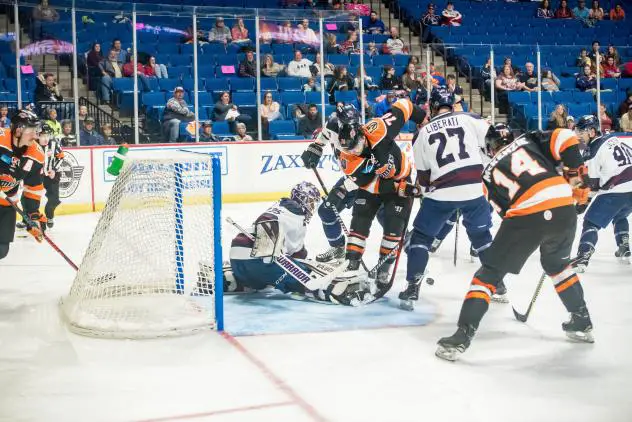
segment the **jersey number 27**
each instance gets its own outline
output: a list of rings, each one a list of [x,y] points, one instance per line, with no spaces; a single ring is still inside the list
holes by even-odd
[[[536,162],[526,150],[522,149],[518,149],[511,154],[511,159],[510,170],[514,177],[517,179],[525,172],[532,176],[545,172],[546,170]],[[507,175],[497,168],[495,168],[492,173],[494,183],[508,189],[510,201],[520,189],[520,184],[514,180],[510,179]]]
[[[449,138],[458,137],[459,147],[458,157],[462,160],[470,157],[465,148],[465,133],[464,129],[460,127],[454,128],[446,128],[447,138],[444,133],[440,132],[435,133],[429,136],[428,142],[431,146],[437,141],[439,141],[439,145],[436,154],[436,161],[439,167],[443,167],[456,161],[455,156],[451,153],[444,155],[449,136]]]

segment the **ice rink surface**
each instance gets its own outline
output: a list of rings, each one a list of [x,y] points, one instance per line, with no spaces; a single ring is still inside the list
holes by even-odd
[[[421,306],[428,314],[429,324],[409,327],[373,329],[242,336],[220,335],[213,331],[190,337],[146,341],[106,340],[81,337],[68,332],[59,319],[57,301],[69,291],[74,271],[45,244],[39,245],[30,239],[16,239],[8,258],[0,262],[0,421],[208,421],[229,422],[265,421],[284,422],[323,421],[394,422],[412,421],[515,422],[632,422],[632,267],[619,264],[613,256],[615,246],[611,227],[600,233],[600,242],[587,273],[581,277],[595,329],[596,344],[577,344],[567,341],[560,328],[567,314],[548,281],[526,325],[515,321],[509,304],[492,304],[469,350],[454,364],[435,358],[436,340],[453,332],[462,300],[478,264],[469,262],[467,236],[460,228],[457,266],[453,267],[454,230],[430,261],[435,286],[423,285]],[[98,214],[59,216],[50,235],[75,261],[80,261],[97,221]],[[524,313],[541,272],[538,255],[532,256],[520,275],[506,280],[512,304]],[[246,225],[268,206],[264,203],[226,205],[223,213]],[[310,226],[307,244],[312,257],[327,246],[316,215]],[[367,263],[375,263],[382,231],[375,224],[367,250]],[[402,290],[406,264],[403,258],[391,296]],[[228,244],[235,231],[226,225],[224,229],[224,245]],[[278,319],[292,325],[292,314],[278,313]],[[231,333],[230,318],[225,328]]]

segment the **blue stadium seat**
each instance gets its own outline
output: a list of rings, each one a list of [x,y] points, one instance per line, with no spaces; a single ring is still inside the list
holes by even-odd
[[[624,91],[624,93],[627,89],[632,88],[632,78],[626,78],[624,79],[620,79],[619,82],[619,90]]]
[[[198,65],[198,77],[201,78],[207,79],[208,78],[214,78],[215,76],[215,67],[211,65]],[[192,77],[192,72],[191,75]]]
[[[211,93],[203,91],[198,91],[198,102],[200,107],[204,107],[209,105],[213,105],[215,103],[211,94]],[[191,92],[190,97],[193,104],[194,98],[194,94],[192,93]]]
[[[231,91],[236,92],[234,91],[241,92],[254,92],[254,86],[255,78],[239,78],[231,77],[229,79],[230,83]]]
[[[302,89],[303,82],[301,78],[293,77],[279,77],[277,79],[279,90],[280,92],[289,91],[301,91]]]
[[[158,80],[159,87],[161,91],[172,92],[181,83],[179,79],[168,79],[164,78]]]
[[[351,54],[349,57],[349,64],[352,66],[359,66],[360,64],[360,55],[358,54]],[[364,62],[364,66],[367,67],[371,65],[372,61],[370,56],[366,54],[364,54],[364,59],[363,57]]]
[[[260,87],[262,91],[278,91],[277,81],[273,78],[271,78],[264,77],[260,79]]]
[[[571,103],[575,101],[574,96],[574,95],[578,93],[578,91],[557,91],[559,92],[555,92],[551,93],[551,96],[554,102],[559,103],[567,104]]]
[[[232,95],[232,102],[239,106],[256,106],[256,97],[254,92],[234,92]]]
[[[148,77],[150,78],[145,78],[145,82],[147,85],[146,91],[158,91],[160,90],[159,86],[159,82],[158,78],[152,77]],[[144,86],[139,77],[139,79],[138,84],[139,88],[143,88]]]
[[[400,54],[398,55],[394,55],[393,57],[395,66],[407,66],[410,59],[410,55],[404,55]]]
[[[269,133],[273,139],[277,139],[277,135],[292,135],[296,136],[296,128],[293,120],[275,120],[269,123]]]
[[[570,115],[577,116],[581,116],[586,115],[591,113],[591,104],[585,103],[581,104],[573,103],[575,104],[570,104],[568,108],[569,112]]]
[[[286,91],[280,93],[282,103],[287,105],[290,104],[294,104],[305,103],[305,95],[303,92],[293,91]]]
[[[194,91],[195,89],[194,79],[190,77],[183,79],[181,85],[186,91]],[[205,88],[205,79],[201,78],[198,78],[198,90],[204,90]]]
[[[575,91],[573,92],[572,93],[573,97],[573,101],[576,103],[581,103],[583,104],[592,103],[594,100],[592,93],[588,92]]]
[[[179,44],[167,43],[160,43],[162,44],[158,44],[157,48],[159,53],[161,54],[165,54],[176,55],[180,54]]]
[[[385,65],[394,65],[393,56],[389,55],[380,55],[378,56],[374,56],[373,59],[373,65],[376,66],[382,67]]]
[[[223,44],[217,43],[209,43],[203,47],[204,54],[212,54],[217,55],[222,54],[226,54],[226,50]]]
[[[273,55],[288,55],[293,57],[294,53],[294,49],[292,45],[286,44],[273,44],[272,47]]]
[[[600,88],[604,90],[609,89],[614,91],[618,90],[619,84],[619,83],[618,79],[612,78],[603,78],[605,79],[601,79],[601,84]]]
[[[164,92],[152,92],[148,93],[144,93],[141,98],[141,104],[147,108],[155,106],[163,106],[167,103],[166,97]],[[168,96],[171,98],[171,95]]]
[[[336,102],[343,101],[341,102],[349,103],[357,100],[357,96],[355,91],[351,90],[353,91],[335,91],[334,96]]]
[[[169,67],[168,72],[171,78],[189,78],[192,76],[191,71],[191,67],[189,66],[173,66]]]
[[[235,66],[235,69],[238,69],[239,61],[236,54],[223,54],[223,55],[219,55],[215,56],[216,58],[216,62],[217,66]]]
[[[321,103],[321,93],[319,92],[306,92],[305,95],[305,102],[308,104],[315,104],[320,105]],[[325,97],[327,102],[327,94]]]
[[[214,121],[212,127],[213,125],[213,133],[217,135],[221,135],[228,136],[232,135],[230,128],[229,123],[225,121]]]
[[[190,66],[192,61],[192,57],[187,55],[174,54],[174,55],[169,56],[169,61],[170,65],[175,66]],[[200,61],[198,59],[198,65]]]
[[[512,103],[519,104],[529,104],[532,102],[530,92],[518,91],[510,91],[507,93],[508,97],[508,101],[511,105]]]
[[[304,137],[299,135],[293,134],[277,134],[276,137],[277,140],[284,141],[302,140],[306,139]]]
[[[575,90],[576,88],[576,79],[573,77],[560,77],[560,90]]]
[[[332,64],[336,66],[345,66],[349,65],[349,56],[344,54],[330,54],[327,58],[326,60]]]
[[[217,92],[230,91],[230,87],[228,79],[224,78],[212,78],[210,79],[206,79],[206,91]]]

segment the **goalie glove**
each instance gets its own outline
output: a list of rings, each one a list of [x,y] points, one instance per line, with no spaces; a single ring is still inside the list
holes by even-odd
[[[304,152],[302,153],[301,158],[303,162],[305,167],[309,169],[313,169],[317,167],[320,161],[323,151],[323,145],[317,142],[312,142]]]
[[[33,212],[28,215],[28,219],[25,221],[27,225],[27,229],[28,233],[34,237],[37,242],[42,242],[44,231],[45,233],[47,218],[43,215],[38,212]]]
[[[8,192],[15,188],[18,184],[18,181],[12,176],[8,174],[0,174],[0,191],[4,192]]]
[[[412,197],[417,198],[423,196],[423,188],[419,185],[410,183],[405,180],[400,181],[395,183],[396,189],[398,196],[403,197]]]

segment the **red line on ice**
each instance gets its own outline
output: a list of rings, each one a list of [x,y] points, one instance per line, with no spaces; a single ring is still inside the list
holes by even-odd
[[[284,402],[272,403],[234,408],[213,411],[189,414],[180,415],[150,419],[139,421],[137,422],[158,422],[175,421],[187,419],[193,419],[202,417],[213,416],[242,412],[252,411],[270,408],[294,405],[296,403],[287,401],[289,402]]]

